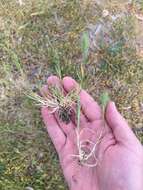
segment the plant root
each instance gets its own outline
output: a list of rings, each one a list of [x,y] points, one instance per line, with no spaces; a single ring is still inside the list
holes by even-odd
[[[95,154],[97,146],[101,141],[103,132],[101,130],[101,132],[96,142],[95,143],[88,139],[86,139],[82,141],[80,139],[81,134],[82,134],[85,129],[90,131],[91,132],[95,134],[95,133],[92,129],[86,128],[85,128],[80,131],[80,133],[76,128],[77,142],[78,154],[72,154],[71,156],[79,159],[79,162],[84,166],[91,167],[95,167],[97,166],[99,161]],[[88,163],[89,159],[92,159],[90,158],[94,158],[95,162],[91,164]],[[86,147],[89,151],[89,153],[86,153],[84,149]],[[86,143],[87,144],[88,142],[88,145],[92,145],[92,148],[87,147]]]

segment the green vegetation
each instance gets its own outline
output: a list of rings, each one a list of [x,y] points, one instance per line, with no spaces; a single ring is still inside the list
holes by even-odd
[[[61,78],[66,75],[70,75],[79,81],[83,81],[84,87],[94,96],[96,100],[100,100],[100,94],[105,91],[108,91],[111,99],[115,101],[123,115],[126,117],[141,141],[143,142],[142,126],[143,120],[142,114],[143,92],[143,55],[142,46],[138,47],[138,42],[143,42],[141,34],[142,21],[137,19],[136,15],[143,16],[143,8],[142,1],[133,1],[129,4],[122,1],[107,1],[106,4],[94,4],[90,1],[83,0],[83,2],[75,0],[21,0],[1,0],[0,3],[0,122],[0,189],[5,190],[24,190],[28,187],[32,187],[35,190],[67,189],[62,176],[56,153],[41,120],[39,109],[24,95],[26,91],[30,89],[36,91],[45,83],[48,76],[52,74],[56,74]],[[97,49],[90,47],[94,41],[89,34],[98,23],[104,23],[107,34],[106,41],[103,36],[97,36]],[[124,14],[114,22],[110,16],[119,15]],[[108,10],[109,15],[103,18],[102,14],[103,10]]]

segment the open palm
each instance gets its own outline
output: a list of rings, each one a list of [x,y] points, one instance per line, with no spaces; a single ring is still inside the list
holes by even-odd
[[[84,140],[88,139],[96,143],[96,142],[102,130],[102,141],[98,144],[96,152],[96,158],[98,159],[98,163],[96,167],[88,167],[83,165],[79,163],[78,157],[72,156],[78,154],[76,135],[76,121],[72,121],[68,124],[63,123],[57,116],[48,112],[50,111],[46,108],[42,108],[42,115],[45,125],[57,151],[63,171],[66,180],[71,190],[118,190],[123,189],[128,190],[139,190],[143,189],[143,150],[141,145],[131,130],[128,126],[126,122],[118,112],[113,102],[110,102],[106,110],[106,124],[104,124],[100,107],[86,91],[81,90],[80,95],[80,99],[82,110],[80,118],[80,126],[83,131],[81,138]],[[47,84],[59,85],[62,86],[67,93],[78,85],[71,77],[65,77],[61,82],[57,77],[53,76],[48,78]],[[42,90],[46,93],[47,87],[45,86]],[[94,159],[93,163],[96,161]]]

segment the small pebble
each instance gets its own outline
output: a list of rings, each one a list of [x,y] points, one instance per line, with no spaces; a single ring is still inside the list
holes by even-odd
[[[109,11],[105,9],[104,11],[103,9],[102,15],[103,17],[107,17],[109,15]]]
[[[42,159],[44,157],[44,153],[43,152],[39,152],[38,157],[40,159]]]
[[[35,190],[31,187],[26,187],[25,190]]]

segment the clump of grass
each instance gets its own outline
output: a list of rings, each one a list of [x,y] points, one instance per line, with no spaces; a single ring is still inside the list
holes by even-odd
[[[43,96],[38,95],[37,93],[32,92],[27,96],[39,103],[36,105],[43,106],[47,107],[50,111],[50,113],[58,113],[59,118],[64,122],[67,124],[70,122],[72,112],[72,108],[73,104],[75,104],[77,100],[77,98],[79,91],[78,89],[75,89],[69,92],[68,94],[64,95],[64,91],[59,87],[55,86],[50,85],[52,86],[48,86],[48,88],[47,92],[43,94]]]
[[[99,53],[99,61],[101,64],[101,71],[106,73],[107,74],[112,72],[110,71],[114,72],[114,75],[120,74],[124,74],[125,68],[129,69],[128,68],[131,64],[135,64],[136,58],[136,51],[135,40],[136,36],[134,28],[135,23],[135,19],[133,15],[126,15],[119,18],[115,20],[117,21],[113,21],[112,25],[111,30],[109,28],[109,38],[113,40],[112,41],[111,43],[104,44],[104,40],[103,43],[103,45]]]

